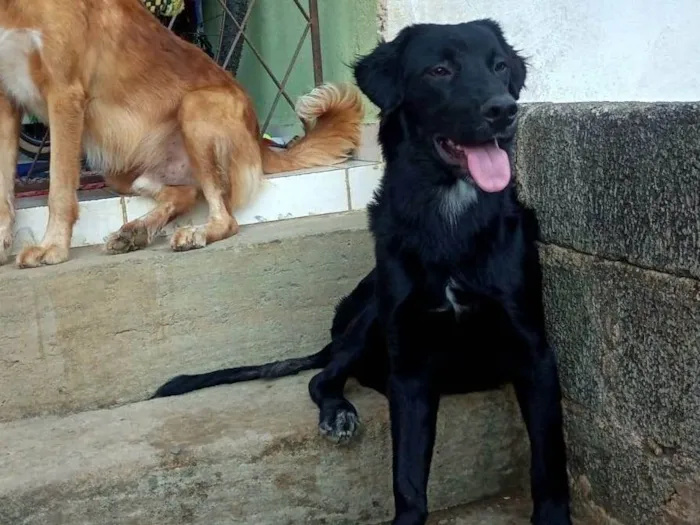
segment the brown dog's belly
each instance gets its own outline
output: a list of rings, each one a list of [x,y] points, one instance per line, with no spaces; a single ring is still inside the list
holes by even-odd
[[[165,185],[181,186],[180,185],[198,186],[198,182],[193,175],[191,164],[180,135],[176,134],[165,143],[164,154],[161,162],[145,171],[141,176],[146,176],[153,182]]]
[[[132,192],[150,196],[154,195],[165,186],[192,186],[199,187],[198,181],[193,175],[191,164],[180,135],[176,134],[168,140],[164,146],[164,153],[161,162],[140,172],[132,184]]]
[[[107,182],[112,188],[121,193],[154,196],[165,186],[199,186],[192,170],[192,165],[181,134],[175,122],[167,120],[159,124],[151,124],[124,108],[102,104],[92,101],[86,116],[86,127],[83,143],[88,165],[93,169],[104,174]]]

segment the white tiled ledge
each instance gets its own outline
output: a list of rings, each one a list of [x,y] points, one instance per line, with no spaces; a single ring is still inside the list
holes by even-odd
[[[234,214],[241,225],[364,209],[371,199],[382,174],[383,163],[354,160],[339,165],[277,174],[267,176],[264,188],[253,203]],[[80,216],[75,226],[72,241],[72,247],[100,245],[109,234],[117,230],[126,222],[136,219],[155,207],[154,201],[141,197],[108,197],[80,201]],[[44,234],[48,217],[48,209],[45,198],[17,199],[18,210],[16,215],[14,253],[26,244],[39,242]],[[177,219],[166,228],[162,235],[170,234],[179,226],[205,223],[207,218],[207,205],[202,199],[193,211]]]

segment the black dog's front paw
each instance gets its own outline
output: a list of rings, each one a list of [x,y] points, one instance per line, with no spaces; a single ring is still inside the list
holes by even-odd
[[[320,415],[319,430],[322,435],[337,444],[346,444],[357,432],[360,425],[359,418],[356,410],[351,403],[346,401],[341,404],[335,404],[329,408],[324,407],[321,411]]]
[[[550,501],[546,501],[536,506],[532,519],[532,525],[572,525],[569,505],[566,501],[562,503]]]

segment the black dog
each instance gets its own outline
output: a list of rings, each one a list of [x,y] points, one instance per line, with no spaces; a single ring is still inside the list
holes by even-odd
[[[305,369],[325,367],[310,383],[310,393],[320,410],[320,432],[340,442],[353,436],[359,424],[355,407],[342,395],[347,378],[354,376],[363,384],[388,395],[391,415],[395,509],[394,525],[424,525],[428,511],[426,494],[440,395],[489,389],[513,382],[531,442],[531,478],[535,525],[571,525],[557,364],[545,337],[539,261],[535,243],[537,230],[534,216],[518,203],[511,178],[510,153],[516,127],[518,97],[526,79],[526,64],[505,40],[498,25],[489,19],[456,25],[417,25],[405,28],[393,42],[383,43],[354,66],[359,87],[381,110],[380,140],[386,162],[385,176],[370,210],[370,227],[375,239],[376,268],[338,306],[331,331],[332,342],[315,356],[172,379],[158,390],[154,397],[175,395],[218,384],[289,375]]]

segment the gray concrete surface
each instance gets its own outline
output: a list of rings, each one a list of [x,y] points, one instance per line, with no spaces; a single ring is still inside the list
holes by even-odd
[[[530,517],[532,510],[531,502],[523,497],[504,496],[482,501],[477,503],[432,513],[429,518],[428,525],[530,525]],[[601,525],[603,524],[574,516],[574,525]]]
[[[700,277],[700,120],[700,104],[657,104],[625,103],[621,104],[545,104],[528,106],[521,121],[517,150],[517,171],[524,200],[538,211],[543,240],[580,251],[663,271]]]
[[[379,523],[389,519],[391,509],[390,446],[387,407],[383,396],[351,384],[347,393],[357,407],[364,426],[358,442],[343,448],[329,443],[317,434],[318,414],[307,393],[307,374],[271,382],[259,381],[203,391],[179,398],[168,398],[60,417],[49,416],[0,424],[0,525],[161,525],[165,524],[352,525]],[[527,468],[525,435],[511,390],[445,398],[441,410],[430,495],[433,508],[438,510],[521,489]]]
[[[432,513],[427,525],[530,525],[531,502],[523,499],[511,497],[503,498],[502,497],[470,505]]]
[[[106,407],[142,399],[173,374],[216,367],[249,364],[314,352],[326,343],[335,304],[374,263],[364,212],[324,217],[315,217],[244,227],[236,237],[190,253],[174,253],[165,245],[121,256],[103,256],[88,248],[73,250],[73,260],[59,266],[20,271],[10,266],[0,267],[0,327],[0,421],[44,414],[59,414]]]

